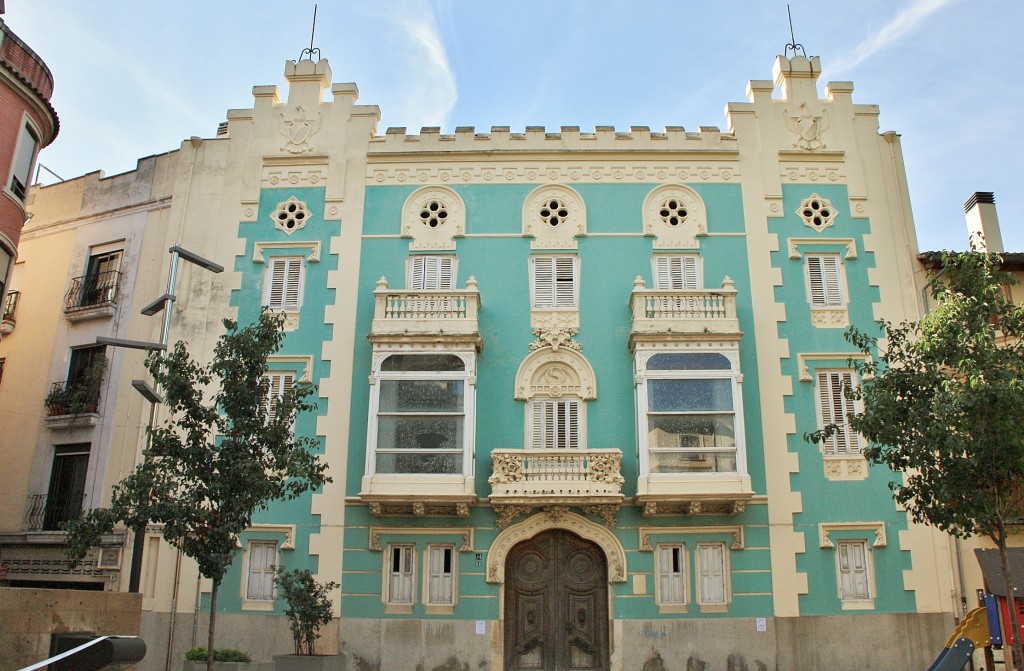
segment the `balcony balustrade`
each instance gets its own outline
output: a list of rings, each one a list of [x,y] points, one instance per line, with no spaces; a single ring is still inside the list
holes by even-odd
[[[726,277],[720,289],[702,290],[681,290],[647,289],[644,280],[638,277],[634,282],[630,303],[633,318],[631,344],[639,340],[649,341],[673,338],[684,339],[738,339],[741,335],[736,309],[736,291],[733,281]]]
[[[121,273],[117,271],[108,271],[100,273],[78,277],[73,279],[65,296],[65,314],[70,321],[75,321],[100,317],[113,316],[116,307]]]
[[[26,531],[59,531],[63,523],[77,519],[82,515],[84,496],[83,490],[57,494],[34,494],[29,496],[24,525]]]
[[[573,506],[582,508],[584,512],[602,516],[609,525],[614,525],[614,515],[623,501],[622,486],[625,480],[621,474],[622,452],[616,449],[567,449],[531,450],[499,449],[492,452],[492,474],[488,481],[492,488],[490,502],[498,513],[498,526],[505,526],[516,516],[527,513],[534,508],[558,510]]]
[[[452,340],[468,340],[476,342],[478,349],[482,346],[479,335],[478,314],[480,306],[480,298],[476,280],[471,277],[463,290],[401,290],[389,288],[385,277],[378,280],[375,291],[375,311],[371,329],[370,339],[374,342],[423,339],[436,340],[440,337]]]

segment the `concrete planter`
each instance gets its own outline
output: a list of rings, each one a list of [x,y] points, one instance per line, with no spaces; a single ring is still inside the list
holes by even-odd
[[[344,667],[343,657],[339,655],[277,655],[273,656],[274,664],[274,671],[343,671]]]

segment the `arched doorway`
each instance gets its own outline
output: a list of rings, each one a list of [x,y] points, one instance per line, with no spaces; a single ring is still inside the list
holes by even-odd
[[[606,671],[609,667],[608,570],[604,551],[598,545],[564,529],[550,529],[519,543],[508,552],[505,568],[505,671],[543,670],[548,671]]]

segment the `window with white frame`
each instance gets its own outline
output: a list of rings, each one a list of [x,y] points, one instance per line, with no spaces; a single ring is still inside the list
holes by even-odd
[[[278,546],[276,541],[248,541],[248,564],[247,569],[246,600],[271,601],[275,600],[274,585],[274,577],[278,561],[277,556]]]
[[[655,288],[662,290],[698,290],[702,288],[702,283],[700,275],[699,256],[692,254],[684,255],[654,255],[653,260]]]
[[[469,382],[466,357],[472,357],[470,353],[396,354],[384,358],[375,374],[375,391],[372,398],[369,438],[370,463],[375,474],[470,474],[472,425],[473,389]]]
[[[437,256],[419,255],[410,257],[408,264],[407,288],[411,290],[452,290],[455,286],[456,259],[452,256]]]
[[[386,604],[411,605],[414,600],[415,570],[415,546],[410,544],[396,544],[388,546],[387,559],[387,585]]]
[[[295,375],[294,371],[269,371],[264,374],[263,379],[266,389],[265,403],[268,419],[274,416],[276,412],[276,407],[279,401],[294,385]]]
[[[856,411],[854,401],[847,398],[844,389],[854,387],[854,373],[850,370],[818,370],[817,375],[819,410],[822,427],[834,423],[837,427],[835,433],[823,442],[823,450],[826,455],[860,455],[863,449],[862,437],[849,426],[848,415]]]
[[[728,603],[727,568],[726,547],[724,543],[699,543],[697,550],[698,578],[698,604],[703,605],[724,605]]]
[[[835,543],[836,550],[839,594],[841,601],[869,601],[872,597],[868,558],[867,542],[863,540],[840,540]]]
[[[641,371],[642,382],[638,387],[640,433],[648,474],[707,473],[737,473],[737,459],[743,450],[742,407],[739,385],[739,371],[725,354],[714,352],[662,352],[648,356]]]
[[[569,399],[535,398],[530,401],[530,448],[535,449],[579,449],[583,447],[582,430],[582,400],[573,398]]]
[[[455,549],[453,545],[430,545],[427,549],[427,605],[433,605],[450,606],[454,604],[455,588]]]
[[[264,304],[271,309],[283,311],[298,311],[301,305],[303,289],[304,273],[304,261],[302,257],[274,257],[269,260],[267,267],[266,288]]]
[[[19,136],[11,169],[11,180],[9,186],[11,192],[20,200],[25,200],[32,175],[32,171],[40,142],[37,135],[27,122],[23,127]]]
[[[658,603],[664,605],[682,605],[686,603],[686,548],[684,544],[673,543],[669,544],[657,544],[657,557]]]
[[[843,287],[841,262],[838,254],[817,254],[805,253],[808,289],[811,306],[817,308],[840,307],[845,306]]]
[[[578,256],[544,256],[538,255],[530,258],[532,308],[576,308],[578,304]]]

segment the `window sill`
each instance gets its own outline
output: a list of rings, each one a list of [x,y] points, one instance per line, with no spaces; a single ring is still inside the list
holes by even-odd
[[[270,612],[274,610],[275,600],[260,600],[244,599],[242,603],[242,611],[259,611]]]
[[[658,610],[660,614],[687,614],[689,611],[689,604],[682,603],[684,604],[658,604]]]
[[[454,615],[455,611],[454,605],[427,605],[424,612],[428,615]]]
[[[875,605],[873,600],[842,600],[842,610],[874,610]]]
[[[704,613],[724,613],[728,612],[729,608],[729,604],[703,604],[699,606],[699,612]]]
[[[384,613],[387,614],[405,614],[409,615],[413,614],[413,606],[410,604],[385,604]]]

